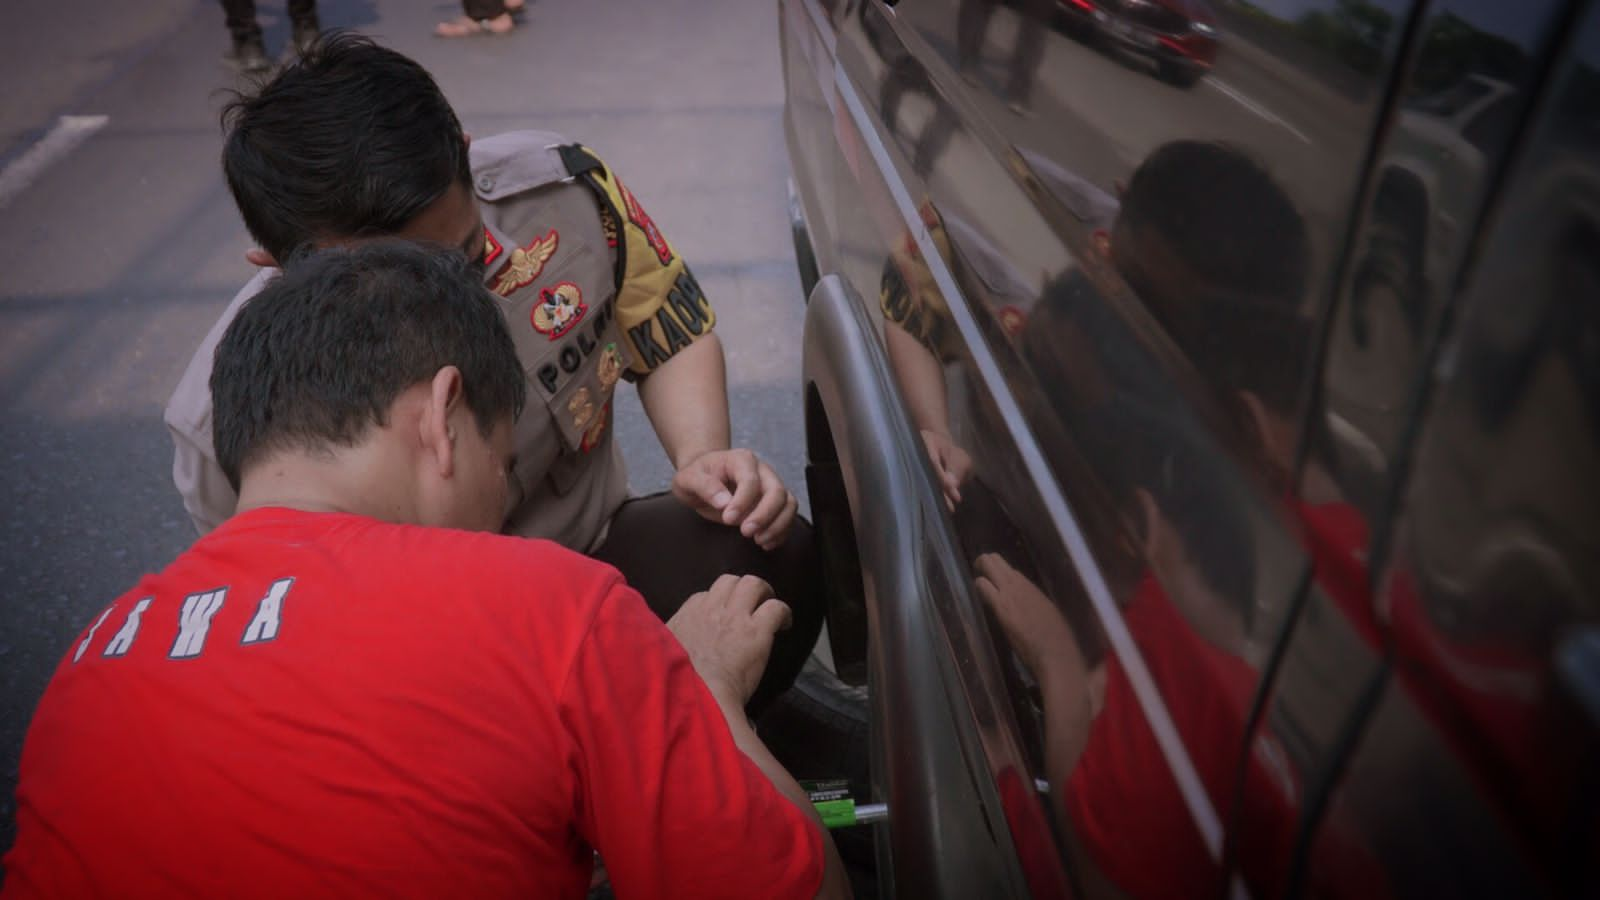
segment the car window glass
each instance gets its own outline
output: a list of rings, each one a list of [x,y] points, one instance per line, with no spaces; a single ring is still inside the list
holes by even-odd
[[[1415,71],[1436,79],[1464,74],[1490,90],[1464,116],[1464,136],[1490,167],[1481,177],[1458,171],[1432,208],[1429,224],[1471,220],[1488,181],[1497,186],[1481,228],[1463,226],[1458,242],[1479,248],[1475,259],[1442,236],[1428,240],[1429,271],[1452,262],[1466,266],[1464,281],[1428,275],[1430,292],[1398,293],[1366,311],[1369,337],[1376,337],[1383,305],[1408,296],[1419,327],[1442,327],[1437,354],[1415,353],[1400,341],[1362,363],[1338,360],[1339,333],[1335,331],[1330,378],[1375,368],[1389,355],[1394,388],[1407,392],[1408,427],[1395,435],[1400,465],[1384,465],[1396,517],[1377,533],[1369,557],[1379,589],[1369,621],[1382,636],[1389,671],[1366,719],[1347,725],[1361,734],[1302,856],[1305,892],[1490,897],[1577,894],[1594,881],[1594,863],[1572,811],[1582,806],[1583,756],[1595,733],[1552,665],[1567,642],[1595,632],[1600,494],[1594,367],[1585,361],[1597,327],[1590,298],[1600,282],[1600,206],[1595,167],[1600,20],[1591,12],[1581,26],[1563,32],[1564,4],[1451,4],[1439,4]],[[1358,420],[1353,397],[1383,398],[1381,377],[1358,392],[1327,392],[1333,414]],[[1422,155],[1401,127],[1378,170]],[[1367,434],[1383,436],[1382,418],[1366,411]],[[1535,104],[1526,85],[1542,82],[1553,88]],[[1541,110],[1532,127],[1516,133],[1529,106]],[[1510,161],[1509,176],[1492,171],[1496,159]],[[1342,477],[1356,486],[1358,469],[1346,468]],[[1447,158],[1436,131],[1433,157]]]
[[[1430,364],[1430,346],[1454,292],[1488,192],[1505,163],[1520,121],[1530,104],[1529,88],[1541,70],[1563,1],[1539,0],[1520,5],[1514,15],[1493,0],[1443,0],[1430,6],[1420,25],[1415,59],[1399,91],[1403,99],[1379,149],[1347,269],[1329,317],[1317,412],[1308,419],[1303,452],[1313,477],[1331,478],[1381,535],[1385,530],[1396,460],[1401,456],[1420,385]]]
[[[1335,802],[1344,812],[1340,828],[1319,835],[1317,853],[1341,843],[1380,863],[1394,892],[1474,897],[1582,895],[1596,883],[1590,790],[1597,723],[1584,704],[1597,666],[1589,653],[1586,668],[1557,669],[1555,663],[1592,640],[1600,625],[1600,344],[1600,59],[1600,9],[1591,8],[1556,48],[1538,55],[1561,61],[1478,244],[1482,247],[1430,380],[1434,384],[1421,421],[1375,614],[1387,634],[1395,672]],[[1325,865],[1312,871],[1315,881],[1330,876]]]

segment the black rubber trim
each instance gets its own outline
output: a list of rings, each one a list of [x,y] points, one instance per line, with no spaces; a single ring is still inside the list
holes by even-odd
[[[627,240],[624,230],[627,221],[622,211],[618,210],[604,186],[600,182],[595,169],[589,169],[576,176],[593,191],[597,199],[611,215],[616,228],[616,242],[614,258],[614,279],[616,292],[620,295],[627,271]]]
[[[568,175],[576,177],[595,170],[603,170],[604,166],[598,158],[578,144],[560,145],[557,149]]]
[[[1235,838],[1241,817],[1253,738],[1263,716],[1276,681],[1277,674],[1287,653],[1313,585],[1313,570],[1309,560],[1302,573],[1269,655],[1262,668],[1247,716],[1243,739],[1233,777],[1233,789],[1225,823],[1220,870],[1223,876],[1218,886],[1217,900],[1227,900],[1236,850]]]
[[[1317,772],[1307,788],[1296,828],[1295,842],[1284,897],[1288,900],[1304,896],[1307,888],[1310,848],[1333,793],[1343,776],[1372,715],[1381,701],[1391,672],[1391,662],[1385,658],[1370,678],[1330,748],[1329,763]]]

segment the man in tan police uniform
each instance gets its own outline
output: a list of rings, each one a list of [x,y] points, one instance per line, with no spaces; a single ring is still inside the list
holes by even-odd
[[[517,420],[515,468],[505,531],[553,540],[617,566],[663,618],[723,572],[760,574],[795,612],[795,627],[780,637],[752,709],[760,708],[792,681],[821,628],[821,599],[808,526],[796,517],[796,501],[770,467],[749,451],[730,449],[724,365],[713,309],[682,259],[623,182],[588,149],[550,132],[521,131],[470,142],[470,172],[459,155],[468,142],[432,78],[411,60],[361,39],[340,34],[232,107],[223,166],[246,223],[262,247],[248,255],[265,268],[236,295],[193,357],[164,413],[176,447],[173,478],[202,534],[232,514],[237,499],[212,451],[209,379],[214,348],[238,311],[298,248],[385,233],[460,247],[481,262],[485,284],[499,298],[530,385],[528,407]],[[621,377],[636,381],[642,403],[676,471],[671,493],[630,500],[625,465],[612,433],[614,388]]]

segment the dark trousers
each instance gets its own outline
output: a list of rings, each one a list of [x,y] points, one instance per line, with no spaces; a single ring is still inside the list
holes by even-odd
[[[495,18],[503,14],[507,11],[504,4],[504,0],[463,0],[463,9],[466,16],[473,19],[478,20]]]
[[[797,519],[784,545],[769,553],[735,529],[709,522],[665,492],[626,502],[613,518],[605,541],[591,556],[616,567],[664,622],[694,593],[707,590],[721,574],[757,575],[771,584],[778,599],[792,607],[793,625],[777,635],[762,681],[745,709],[753,717],[792,684],[817,641],[824,618],[824,599],[818,559],[809,522]]]
[[[1047,0],[1021,0],[1016,6],[1019,22],[1019,34],[1007,60],[1008,76],[1006,99],[1024,105],[1029,104],[1038,68],[1043,56],[1045,41],[1054,14],[1054,5]],[[964,0],[958,12],[957,37],[959,67],[965,72],[969,71],[976,75],[982,64],[982,52],[991,17],[997,4],[994,0]]]
[[[255,0],[222,0],[227,27],[234,42],[238,43],[249,40],[261,40],[262,33],[256,18]],[[309,22],[313,23],[317,22],[316,0],[287,0],[288,13],[293,23]]]

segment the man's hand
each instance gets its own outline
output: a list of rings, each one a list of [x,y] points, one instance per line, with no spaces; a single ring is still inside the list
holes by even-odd
[[[788,606],[775,598],[771,587],[757,576],[721,575],[708,591],[692,595],[666,624],[687,652],[698,674],[721,704],[741,709],[756,689],[765,668],[776,632],[788,627],[792,617]]]
[[[997,553],[980,555],[975,564],[977,590],[993,611],[1008,639],[1024,664],[1040,682],[1044,690],[1082,690],[1091,720],[1098,713],[1104,701],[1105,678],[1103,669],[1089,670],[1070,625],[1048,596]]]
[[[922,429],[921,433],[929,458],[940,478],[940,484],[948,507],[952,512],[961,499],[960,487],[971,473],[973,465],[970,455],[947,434],[929,429]]]
[[[781,546],[797,514],[797,500],[784,486],[776,472],[748,449],[711,450],[693,459],[677,471],[672,482],[672,492],[677,499],[709,520],[740,529],[741,533],[769,551]]]

